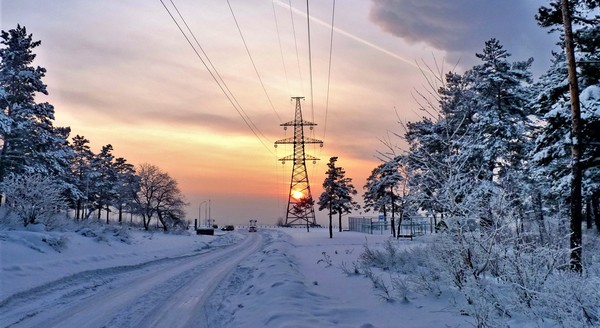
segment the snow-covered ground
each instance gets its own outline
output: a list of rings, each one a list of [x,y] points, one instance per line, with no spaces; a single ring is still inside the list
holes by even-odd
[[[361,275],[348,274],[341,267],[351,268],[366,244],[376,248],[388,239],[387,235],[369,235],[351,232],[334,233],[334,238],[329,240],[327,229],[313,229],[308,233],[303,229],[283,229],[261,229],[256,233],[238,230],[213,236],[153,234],[115,229],[99,232],[91,229],[67,233],[36,231],[0,231],[0,326],[15,327],[326,327],[469,327],[468,317],[458,315],[450,308],[448,300],[412,295],[404,302],[388,302],[383,299],[370,280]],[[410,247],[419,241],[400,240],[398,245]]]

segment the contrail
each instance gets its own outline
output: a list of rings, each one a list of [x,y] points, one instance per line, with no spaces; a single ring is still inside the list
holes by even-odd
[[[333,30],[338,33],[356,41],[372,48],[390,56],[405,63],[410,65],[418,69],[421,69],[417,64],[410,60],[400,56],[384,48],[366,40],[348,32],[336,27],[333,27]],[[284,3],[279,0],[274,0],[274,2],[280,6],[285,8],[290,9],[294,12],[306,17],[306,13],[302,11],[295,8],[289,6],[289,4]],[[315,22],[319,24],[328,28],[332,28],[331,24],[311,16],[310,19]]]

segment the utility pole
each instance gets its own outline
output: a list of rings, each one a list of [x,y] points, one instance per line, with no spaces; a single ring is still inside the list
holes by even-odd
[[[280,144],[292,144],[294,147],[294,153],[279,159],[283,164],[287,161],[292,161],[293,163],[288,200],[285,225],[295,225],[308,224],[316,225],[315,215],[306,166],[306,160],[311,160],[315,162],[319,159],[305,153],[305,144],[318,144],[322,147],[324,143],[320,140],[304,136],[304,126],[309,126],[311,130],[318,124],[303,120],[300,101],[305,97],[292,97],[296,102],[294,121],[279,124],[285,128],[290,127],[294,127],[294,136],[291,138],[282,139],[275,142],[275,147]],[[300,206],[310,203],[301,211],[294,210],[296,205]]]

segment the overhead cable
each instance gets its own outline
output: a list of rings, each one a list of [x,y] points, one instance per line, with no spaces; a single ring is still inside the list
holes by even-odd
[[[307,13],[306,11],[308,34],[307,32],[308,38],[308,57],[309,65],[310,87],[311,109],[311,121],[314,122],[314,108],[313,85],[313,78],[312,65],[311,42],[310,23],[309,0],[307,0],[306,3]]]
[[[288,93],[292,93],[291,92],[287,70],[283,53],[283,49],[281,41],[280,31],[275,7],[275,1],[273,0],[272,2],[272,6],[274,18],[276,29],[279,46],[282,63],[285,77],[287,86],[287,89]]]
[[[304,87],[302,75],[301,71],[300,60],[298,49],[297,38],[293,16],[293,8],[291,2],[291,0],[288,0],[289,5],[292,28],[294,39],[295,49],[296,53],[297,65],[301,89],[300,91],[304,92]]]
[[[337,1],[333,0],[333,2],[331,24],[330,42],[329,57],[328,71],[327,86],[326,96],[325,113],[324,123],[323,136],[323,141],[325,138],[327,125],[328,111],[329,101],[331,76],[332,58],[333,39],[334,31],[335,6],[336,2]]]
[[[233,18],[242,40],[247,53],[249,57],[256,74],[264,92],[272,109],[275,113],[280,123],[283,122],[282,121],[278,113],[273,104],[260,75],[249,49],[242,32],[231,5],[229,0],[226,0]]]
[[[243,109],[239,108],[236,105],[237,99],[234,103],[234,96],[227,93],[225,88],[219,81],[215,75],[217,73],[213,73],[206,62],[202,57],[183,29],[164,2],[163,0],[159,0],[171,18],[198,58],[202,63],[205,67],[213,79],[217,84],[223,93],[248,127],[259,141],[272,155],[276,157],[272,150],[271,150],[259,136],[260,130],[258,129],[247,115],[242,114]],[[174,7],[176,7],[172,0],[170,0]]]

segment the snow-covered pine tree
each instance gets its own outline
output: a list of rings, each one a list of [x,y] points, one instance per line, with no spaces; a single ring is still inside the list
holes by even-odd
[[[352,179],[345,177],[345,170],[341,167],[336,167],[335,164],[338,158],[339,157],[331,157],[327,165],[328,169],[326,173],[326,177],[323,183],[323,191],[317,203],[320,211],[327,209],[329,217],[329,230],[330,238],[333,238],[332,221],[332,214],[338,214],[339,233],[342,231],[342,225],[341,218],[343,213],[349,213],[352,209],[357,208],[358,204],[352,200],[352,196],[358,194],[352,183]]]
[[[575,44],[575,56],[577,61],[580,95],[582,163],[582,194],[587,208],[588,226],[592,221],[596,221],[596,227],[600,232],[600,91],[600,37],[600,16],[599,12],[600,4],[596,1],[570,0],[571,14]],[[554,59],[551,67],[536,85],[537,95],[534,105],[542,123],[539,128],[534,157],[538,177],[548,177],[552,189],[546,199],[547,203],[558,208],[560,203],[569,203],[571,155],[570,151],[571,127],[570,97],[564,48],[564,41],[557,43],[564,49],[554,55]],[[560,1],[552,1],[548,7],[541,7],[536,18],[541,26],[550,28],[550,32],[557,31],[562,33],[562,12],[560,8]]]
[[[509,177],[514,180],[524,168],[526,159],[526,151],[530,142],[527,132],[530,128],[528,105],[531,97],[529,87],[532,81],[531,74],[529,70],[533,57],[525,61],[508,62],[510,55],[496,39],[492,39],[486,42],[482,53],[476,55],[483,62],[466,73],[468,77],[474,97],[471,101],[475,112],[464,139],[467,143],[461,145],[462,150],[458,157],[465,155],[472,171],[478,174],[472,178],[478,179],[482,186],[480,219],[487,225],[494,224],[494,219],[491,214],[493,210],[488,207],[491,192],[497,186],[507,186]],[[518,203],[522,193],[512,183],[509,197]]]
[[[364,204],[367,211],[371,210],[383,212],[384,218],[387,221],[387,210],[390,209],[391,213],[391,234],[396,238],[395,214],[397,211],[397,203],[399,182],[405,179],[399,170],[400,162],[400,157],[396,157],[381,164],[374,169],[368,178],[364,187],[365,191],[363,195]]]
[[[450,216],[459,219],[479,220],[484,226],[493,225],[496,219],[491,204],[494,194],[502,190],[502,194],[509,198],[519,210],[522,222],[526,213],[522,196],[529,186],[524,183],[528,161],[527,156],[531,143],[531,126],[529,110],[531,75],[528,70],[532,60],[517,62],[508,62],[510,55],[497,40],[491,39],[477,56],[483,62],[462,74],[451,72],[437,79],[442,86],[428,93],[436,95],[439,104],[427,106],[429,116],[419,121],[405,124],[405,137],[410,149],[403,155],[404,167],[409,178],[409,200],[421,209],[427,211],[434,217]]]
[[[33,41],[31,34],[27,34],[26,28],[18,25],[17,28],[6,31],[2,31],[0,44],[5,45],[0,51],[0,138],[2,142],[0,153],[0,182],[10,173],[36,172],[58,176],[62,176],[68,172],[68,158],[71,154],[66,142],[70,128],[57,128],[53,127],[54,113],[54,107],[47,102],[39,103],[35,100],[36,94],[47,94],[46,85],[41,81],[46,72],[45,68],[31,66],[36,56],[32,50],[40,45],[41,41]]]
[[[437,122],[429,118],[424,118],[420,121],[408,122],[405,126],[406,132],[404,136],[409,145],[409,149],[403,156],[403,162],[409,178],[409,191],[410,202],[415,206],[430,213],[433,217],[436,226],[438,217],[442,220],[450,210],[442,196],[445,182],[450,181],[451,169],[447,160],[450,156],[450,145],[449,138],[453,135],[447,128],[448,121],[440,118]]]
[[[92,173],[91,164],[92,158],[96,155],[90,150],[89,142],[90,141],[83,136],[77,135],[72,138],[70,146],[74,154],[71,160],[70,181],[74,187],[70,192],[68,197],[72,207],[75,209],[75,219],[78,220],[83,219],[84,215],[84,202],[87,201],[90,189],[90,183],[92,182],[91,171]]]
[[[126,159],[119,157],[114,160],[113,166],[116,176],[115,191],[113,205],[118,211],[118,220],[121,224],[123,211],[125,209],[131,212],[133,207],[134,198],[139,188],[139,177],[136,177],[134,165],[127,163]]]
[[[106,208],[106,223],[109,224],[109,215],[110,211],[109,206],[112,204],[115,197],[118,182],[117,179],[117,174],[114,168],[114,155],[112,154],[113,148],[111,144],[106,144],[101,150],[92,160],[92,169],[94,172],[94,188],[95,192],[93,202],[94,200],[94,205],[98,210],[97,218],[100,219],[102,210]]]

